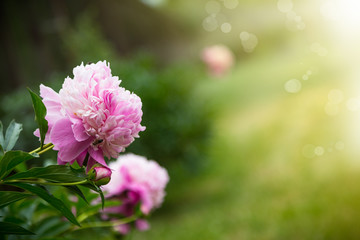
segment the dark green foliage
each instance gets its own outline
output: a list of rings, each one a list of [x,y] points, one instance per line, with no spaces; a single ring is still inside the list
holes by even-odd
[[[28,194],[20,192],[2,191],[0,191],[0,208],[2,208],[14,202],[21,200],[30,196],[33,196],[30,194]]]
[[[111,66],[113,75],[119,76],[122,81],[121,86],[134,92],[142,99],[143,107],[143,120],[142,125],[146,126],[146,130],[140,134],[140,139],[135,140],[127,149],[126,152],[131,152],[148,157],[168,166],[169,162],[182,162],[187,167],[192,170],[197,170],[204,162],[205,157],[204,153],[211,133],[210,126],[210,110],[201,98],[195,96],[194,91],[203,77],[195,66],[188,64],[175,64],[171,66],[167,66],[165,71],[156,65],[156,61],[148,55],[139,55],[131,61],[112,62]]]
[[[10,173],[10,171],[18,165],[37,156],[37,154],[30,154],[25,152],[19,151],[8,151],[10,152],[6,152],[4,156],[1,158],[0,159],[0,179],[1,179],[5,176]]]
[[[42,187],[40,187],[28,184],[22,183],[7,183],[10,185],[21,188],[30,192],[37,195],[63,214],[69,221],[76,225],[80,226],[80,225],[73,214],[63,202],[57,198],[56,198],[50,194]]]
[[[35,113],[35,120],[37,123],[39,128],[40,134],[40,139],[41,139],[40,143],[40,147],[42,148],[44,143],[46,132],[47,134],[48,127],[48,123],[46,119],[45,120],[46,112],[46,108],[42,101],[42,99],[35,93],[32,90],[28,89],[29,93],[30,93]]]
[[[34,235],[34,233],[16,224],[8,222],[0,222],[0,234],[6,234],[21,235]],[[1,235],[0,236],[1,238]]]
[[[6,178],[6,181],[10,180],[19,179],[31,179],[36,178],[43,179],[49,181],[63,183],[71,183],[83,181],[86,177],[84,169],[74,170],[71,166],[65,165],[52,165],[45,167],[35,167],[23,172],[18,173]]]

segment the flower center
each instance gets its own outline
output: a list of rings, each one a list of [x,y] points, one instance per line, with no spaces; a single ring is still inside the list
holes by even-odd
[[[103,139],[97,139],[91,144],[94,146],[96,146],[104,141]]]

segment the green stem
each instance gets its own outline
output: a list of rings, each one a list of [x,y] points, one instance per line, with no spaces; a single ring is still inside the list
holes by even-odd
[[[43,145],[43,146],[36,149],[28,153],[31,153],[29,154],[36,153],[40,154],[49,150],[55,146],[51,143],[47,143],[49,144]]]
[[[53,145],[52,145],[48,147],[37,153],[39,154],[39,155],[53,148],[55,146]]]
[[[89,217],[98,213],[100,212],[98,210],[94,211],[96,210],[88,212],[87,212],[80,214],[78,218],[77,219],[80,224],[82,222]]]
[[[38,184],[47,185],[64,186],[68,186],[82,184],[87,183],[87,180],[82,180],[82,181],[67,183],[62,183],[48,182],[41,180],[30,180],[20,179],[16,179],[14,180],[2,181],[1,183],[5,184],[8,183],[16,183],[18,182],[23,183]]]

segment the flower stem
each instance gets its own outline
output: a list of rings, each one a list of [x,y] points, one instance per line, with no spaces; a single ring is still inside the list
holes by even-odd
[[[50,146],[46,148],[39,152],[38,153],[39,155],[53,148],[54,146],[55,145],[50,145]]]
[[[49,143],[47,144],[42,146],[44,147],[40,147],[28,153],[31,153],[29,154],[36,153],[40,154],[45,152],[49,150],[55,146],[51,143]]]

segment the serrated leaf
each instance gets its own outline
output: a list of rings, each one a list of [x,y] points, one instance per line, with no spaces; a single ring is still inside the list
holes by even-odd
[[[19,164],[26,161],[39,156],[36,154],[31,154],[21,151],[8,151],[10,152],[6,152],[2,158],[0,160],[0,179],[1,179],[5,176],[10,173],[10,171],[14,168]]]
[[[63,214],[70,222],[78,226],[80,226],[76,218],[73,214],[63,202],[57,198],[51,195],[44,189],[40,187],[28,184],[22,183],[6,183],[9,185],[15,186],[21,188],[30,192],[37,195]]]
[[[6,180],[23,179],[35,178],[39,178],[50,181],[62,183],[71,183],[86,180],[86,175],[84,171],[79,171],[74,169],[69,166],[65,165],[49,165],[51,166],[43,167],[39,167],[31,168],[30,170],[23,172],[18,173],[6,178]]]
[[[40,97],[30,89],[28,87],[28,90],[31,96],[34,110],[35,112],[35,120],[37,123],[39,128],[40,134],[40,147],[42,148],[44,144],[45,136],[48,130],[48,123],[46,119],[45,120],[46,112],[47,114],[46,108],[42,101]]]
[[[2,208],[12,203],[23,199],[28,197],[32,196],[32,194],[22,193],[22,192],[4,191],[0,191],[0,208]]]
[[[34,233],[16,224],[8,222],[0,222],[0,235],[4,234],[5,235],[9,234],[16,235],[35,235]]]
[[[4,151],[10,151],[15,145],[18,139],[19,135],[22,130],[22,124],[17,123],[13,120],[12,120],[8,127],[6,131],[4,142],[2,146]]]

